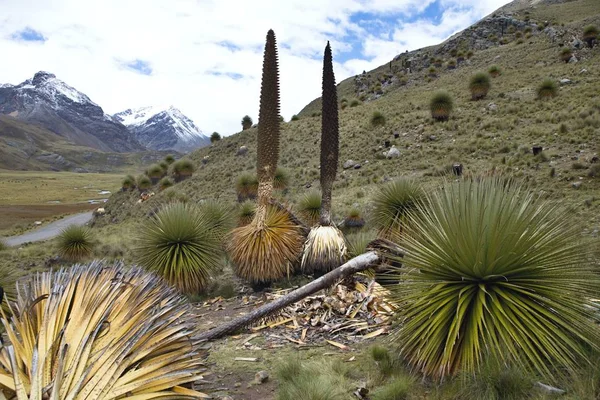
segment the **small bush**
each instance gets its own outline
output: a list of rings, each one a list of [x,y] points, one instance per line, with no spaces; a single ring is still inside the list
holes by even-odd
[[[195,169],[194,165],[190,160],[186,159],[182,159],[174,163],[172,167],[172,172],[176,182],[179,182],[193,175]]]
[[[539,99],[546,99],[555,97],[558,93],[558,89],[557,85],[555,81],[551,79],[545,79],[540,85],[537,90],[537,94]]]
[[[372,115],[370,121],[372,126],[381,126],[385,125],[386,120],[384,115],[380,112],[379,111],[375,111]]]
[[[300,215],[310,227],[317,224],[320,218],[321,202],[321,193],[317,191],[311,191],[302,196],[298,204],[298,207]]]
[[[439,121],[446,121],[448,120],[453,109],[453,102],[452,98],[449,93],[441,91],[435,93],[430,102],[430,106],[431,114],[433,119]]]
[[[161,179],[159,183],[159,190],[162,191],[173,186],[174,183],[173,182],[169,177],[165,177]]]
[[[488,74],[483,72],[479,72],[472,76],[470,82],[469,87],[471,94],[473,100],[478,100],[482,99],[486,97],[491,87],[490,78]]]
[[[361,104],[359,100],[355,99],[351,101],[350,106],[351,107],[355,107]]]
[[[568,47],[565,47],[561,50],[560,55],[561,60],[565,62],[566,63],[568,63],[571,58],[573,55],[573,54],[572,50]]]
[[[214,143],[220,140],[221,140],[221,135],[217,132],[213,132],[211,135],[210,139],[211,143]]]
[[[457,64],[458,63],[454,60],[449,60],[447,63],[447,68],[450,69],[455,69]]]
[[[150,189],[152,186],[152,182],[148,176],[144,175],[140,175],[137,180],[137,187],[140,191],[144,191]]]
[[[122,184],[122,190],[125,191],[131,190],[135,188],[136,186],[136,182],[135,178],[131,175],[128,175],[123,179]]]
[[[74,225],[70,225],[61,231],[61,232],[58,236],[58,246],[61,257],[74,262],[80,261],[89,256],[93,249],[92,235],[90,229],[84,226]]]
[[[251,128],[253,124],[253,121],[251,117],[247,115],[242,118],[241,123],[243,130],[246,130]]]
[[[474,55],[474,52],[471,50],[469,50],[466,54],[467,59],[471,59]]]
[[[175,163],[175,159],[173,155],[167,155],[164,159],[165,162],[169,165],[171,165],[174,161]]]
[[[499,66],[495,65],[492,65],[488,70],[488,72],[492,78],[495,78],[501,75],[501,70]]]
[[[146,175],[151,179],[152,183],[152,184],[156,184],[165,174],[165,172],[162,167],[158,164],[152,164],[146,171]]]
[[[590,48],[594,46],[595,41],[597,40],[599,35],[599,31],[598,28],[592,25],[591,25],[584,27],[583,34],[583,40],[587,43]]]
[[[295,114],[291,117],[291,121],[295,121],[299,120],[299,119],[298,115],[295,115]]]

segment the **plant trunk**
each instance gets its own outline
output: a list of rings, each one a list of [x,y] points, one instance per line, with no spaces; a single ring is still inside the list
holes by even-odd
[[[338,280],[358,272],[368,269],[381,261],[381,258],[376,251],[369,251],[350,260],[341,266],[313,281],[304,286],[297,289],[292,292],[258,308],[247,314],[199,335],[199,340],[204,340],[206,341],[216,339],[232,333],[243,327],[248,326],[256,321],[276,312],[289,305],[301,300],[306,297],[332,285]]]

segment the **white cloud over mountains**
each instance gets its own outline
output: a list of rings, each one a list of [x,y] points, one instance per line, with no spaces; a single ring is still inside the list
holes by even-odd
[[[508,2],[504,0],[263,0],[248,1],[218,0],[52,0],[0,0],[0,54],[5,62],[0,63],[0,83],[19,83],[40,70],[48,71],[86,94],[109,113],[149,105],[175,105],[207,132],[218,131],[226,135],[239,131],[241,116],[248,114],[257,120],[264,37],[268,29],[274,29],[279,44],[282,112],[287,119],[320,94],[322,52],[327,40],[331,41],[334,54],[336,77],[338,81],[387,62],[398,53],[438,43]],[[433,5],[438,15],[425,12]],[[357,23],[357,14],[364,23]]]

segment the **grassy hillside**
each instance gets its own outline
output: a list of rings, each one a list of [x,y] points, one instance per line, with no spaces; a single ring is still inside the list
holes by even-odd
[[[108,153],[68,142],[62,137],[34,124],[29,124],[6,115],[0,115],[0,169],[39,171],[60,171],[95,172],[126,171],[140,168],[162,158],[166,153],[158,152],[128,153]]]
[[[582,219],[582,228],[597,229],[600,192],[600,168],[596,158],[600,148],[600,47],[575,49],[576,63],[566,63],[560,59],[561,44],[568,45],[573,36],[581,36],[582,28],[591,23],[600,25],[600,6],[595,0],[580,0],[572,2],[535,8],[513,14],[513,19],[530,18],[529,23],[548,20],[559,33],[553,40],[547,31],[520,29],[505,35],[506,44],[490,43],[490,48],[473,51],[473,56],[451,71],[445,67],[451,57],[452,43],[460,46],[470,29],[441,45],[405,55],[427,61],[431,57],[443,58],[443,67],[436,69],[436,77],[430,77],[426,66],[405,75],[397,65],[395,76],[385,77],[386,65],[361,76],[347,79],[339,85],[340,108],[340,172],[334,191],[334,214],[339,221],[354,204],[367,211],[370,196],[382,182],[401,176],[413,176],[427,185],[438,186],[453,163],[463,163],[465,174],[478,174],[493,170],[524,180],[544,197],[567,200],[574,217]],[[241,173],[254,171],[256,160],[256,129],[249,129],[189,155],[199,168],[192,178],[176,185],[173,190],[194,201],[215,198],[234,203],[235,199],[235,180]],[[284,200],[294,204],[300,195],[318,186],[319,166],[320,107],[318,98],[299,113],[299,120],[282,123],[282,148],[280,162],[290,173],[291,187]],[[135,196],[119,194],[110,199],[110,212],[120,220],[127,219],[126,215],[138,218],[167,200],[164,193],[141,205],[134,204]],[[487,71],[494,64],[503,72],[493,81],[488,97],[473,102],[468,88],[470,78],[476,71]],[[432,94],[439,89],[449,92],[454,99],[454,111],[448,122],[434,122],[430,116],[429,103]],[[558,97],[547,100],[537,100],[536,89],[547,77],[559,84]],[[400,150],[401,157],[387,160],[384,155],[386,141]],[[384,115],[385,123],[376,127],[370,122],[375,111]],[[360,163],[362,168],[342,170],[342,164],[350,159]],[[543,146],[543,154],[535,156],[531,153],[534,145]],[[239,146],[247,146],[249,151],[243,156],[236,156]],[[366,80],[385,82],[379,87],[376,83],[364,84]],[[560,79],[570,79],[570,84],[559,85]]]

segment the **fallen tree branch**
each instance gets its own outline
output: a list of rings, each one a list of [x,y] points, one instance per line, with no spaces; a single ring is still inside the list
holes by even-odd
[[[254,322],[323,289],[333,285],[337,280],[372,267],[381,261],[380,255],[374,251],[369,251],[350,260],[341,266],[313,281],[279,298],[256,309],[249,313],[199,335],[198,339],[205,341],[216,339],[232,333],[243,327],[248,326]]]

